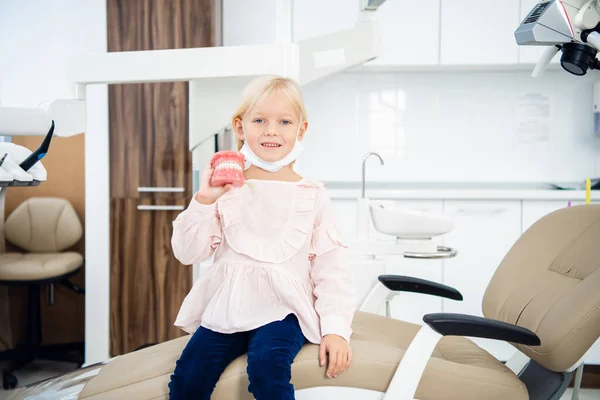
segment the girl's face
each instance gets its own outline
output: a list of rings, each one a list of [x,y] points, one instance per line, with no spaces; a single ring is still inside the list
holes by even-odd
[[[235,120],[237,137],[241,140],[246,140],[251,150],[260,158],[268,162],[274,162],[282,159],[291,151],[294,146],[296,138],[301,142],[307,127],[307,121],[301,122],[294,108],[286,96],[276,90],[270,97],[266,99],[260,107],[252,112],[244,115],[242,122]],[[244,138],[244,131],[247,136]]]

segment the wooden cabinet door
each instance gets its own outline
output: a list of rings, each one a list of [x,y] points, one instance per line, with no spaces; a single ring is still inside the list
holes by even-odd
[[[111,204],[113,226],[119,226],[111,231],[111,289],[110,293],[111,315],[110,331],[111,341],[111,356],[128,353],[145,344],[158,343],[182,336],[185,333],[173,325],[179,309],[192,284],[192,268],[179,263],[174,257],[170,243],[172,232],[172,222],[181,211],[177,210],[160,210],[143,209],[144,206],[173,206],[173,201],[165,199],[158,200],[112,199]],[[185,207],[184,201],[179,201],[180,207]]]
[[[173,255],[171,247],[172,222],[182,210],[142,209],[146,206],[187,206],[192,194],[192,168],[189,147],[188,82],[163,82],[159,83],[109,85],[111,211],[110,332],[111,341],[110,348],[111,356],[127,353],[142,345],[163,342],[185,334],[173,326],[178,311],[192,284],[192,268],[180,264]],[[107,0],[108,51],[133,51],[215,46],[215,2],[211,0],[175,0],[169,1]]]
[[[111,164],[110,177],[112,198],[143,198],[149,195],[156,198],[190,197],[192,189],[191,153],[188,144],[188,93],[187,82],[113,85],[109,88],[110,118],[110,154]]]

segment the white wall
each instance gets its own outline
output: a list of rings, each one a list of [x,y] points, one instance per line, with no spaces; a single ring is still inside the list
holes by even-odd
[[[66,64],[66,57],[89,52],[106,52],[106,18],[105,1],[99,0],[78,1],[74,0],[1,0],[0,5],[0,47],[2,51],[0,59],[1,99],[3,105],[10,106],[35,107],[40,103],[58,98],[68,98],[72,96],[65,68]]]
[[[0,104],[5,106],[26,107],[36,107],[41,103],[60,98],[73,98],[73,93],[65,69],[67,58],[78,54],[106,52],[107,41],[106,28],[106,0],[1,0],[0,5]],[[108,211],[108,100],[106,85],[97,85],[87,88],[87,109],[88,127],[85,140],[86,180],[86,343],[86,362],[102,361],[108,357],[109,310],[108,291],[109,274],[108,261],[109,252]]]
[[[587,177],[600,176],[600,138],[592,134],[592,84],[598,77],[594,70],[584,77],[576,77],[561,70],[549,72],[541,79],[532,78],[529,71],[495,72],[450,72],[346,73],[306,87],[304,91],[309,119],[309,129],[304,142],[306,149],[297,165],[303,174],[327,181],[360,181],[362,156],[369,151],[377,151],[385,158],[385,167],[368,168],[368,180],[386,182],[538,182],[581,181]]]

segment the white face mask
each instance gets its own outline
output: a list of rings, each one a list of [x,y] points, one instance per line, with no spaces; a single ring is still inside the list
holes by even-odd
[[[297,132],[295,143],[293,148],[285,157],[280,160],[271,162],[263,160],[254,153],[249,146],[243,125],[242,129],[244,133],[244,144],[240,151],[245,157],[247,162],[269,172],[275,172],[295,161],[298,156],[303,150],[303,145],[298,139],[300,125]]]

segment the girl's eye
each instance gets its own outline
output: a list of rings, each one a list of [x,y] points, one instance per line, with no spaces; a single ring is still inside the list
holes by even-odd
[[[286,125],[290,125],[292,122],[288,120],[284,120],[283,119],[282,124]]]
[[[258,118],[253,121],[256,123],[262,123],[264,120],[260,118]]]

